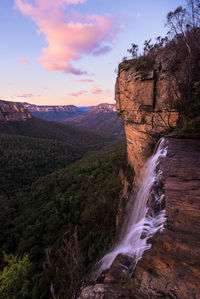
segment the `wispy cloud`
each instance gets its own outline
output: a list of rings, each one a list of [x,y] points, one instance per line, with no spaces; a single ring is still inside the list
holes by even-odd
[[[43,34],[48,44],[48,46],[42,50],[42,56],[37,59],[44,69],[51,71],[57,70],[77,75],[86,74],[86,71],[75,68],[72,64],[72,62],[81,59],[83,55],[87,55],[91,54],[98,55],[106,53],[111,50],[109,44],[115,37],[118,30],[115,20],[112,16],[101,16],[96,14],[81,16],[76,12],[70,13],[66,13],[66,9],[71,4],[76,5],[86,2],[86,0],[33,0],[32,2],[29,0],[15,0],[15,5],[18,10],[35,22],[38,27],[38,34]]]
[[[88,91],[86,90],[82,90],[77,92],[72,93],[68,93],[68,95],[75,97],[77,97],[84,94],[88,93]]]
[[[42,96],[40,94],[34,95],[31,93],[25,93],[21,94],[15,94],[11,97],[14,98],[29,98]]]
[[[92,93],[95,94],[101,94],[102,93],[102,89],[97,86],[95,88],[94,86],[91,90]]]
[[[104,46],[102,47],[97,49],[93,51],[93,55],[97,56],[100,55],[105,54],[111,51],[113,49],[109,46]]]
[[[77,82],[85,82],[88,83],[93,82],[95,81],[91,78],[87,78],[83,79],[77,80]]]
[[[33,94],[29,93],[26,93],[22,94],[14,94],[13,97],[16,98],[28,98],[33,97]]]
[[[27,59],[22,57],[18,57],[18,60],[23,64],[28,64],[29,63]]]

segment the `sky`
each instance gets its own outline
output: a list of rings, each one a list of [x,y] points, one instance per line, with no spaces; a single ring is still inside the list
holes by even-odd
[[[18,102],[26,102],[39,105],[70,105],[83,106],[96,105],[100,103],[114,103],[114,89],[118,65],[125,56],[131,57],[127,50],[131,47],[131,43],[137,43],[142,50],[143,41],[166,35],[165,19],[168,12],[175,10],[177,6],[184,5],[185,0],[0,0],[0,61],[1,65],[0,80],[0,99]]]

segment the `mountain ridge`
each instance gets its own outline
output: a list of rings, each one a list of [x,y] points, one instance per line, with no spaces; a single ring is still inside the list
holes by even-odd
[[[32,118],[32,116],[30,112],[20,103],[16,102],[6,101],[0,99],[0,121],[3,122],[7,122],[21,121],[25,121],[28,119]]]
[[[50,121],[54,121],[72,126],[85,128],[98,131],[102,131],[114,135],[124,135],[124,126],[122,121],[117,118],[117,112],[115,104],[103,103],[93,106],[86,106],[82,107],[71,105],[64,105],[66,106],[58,105],[37,105],[26,103],[22,103],[26,109],[27,109],[36,117],[46,120]]]

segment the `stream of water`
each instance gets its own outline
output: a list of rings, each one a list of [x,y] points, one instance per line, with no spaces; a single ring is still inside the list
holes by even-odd
[[[167,148],[166,143],[163,137],[158,144],[156,152],[148,159],[143,168],[139,180],[139,184],[137,193],[134,197],[134,203],[131,208],[130,213],[126,222],[123,227],[121,237],[118,243],[114,246],[112,250],[105,255],[101,260],[99,264],[100,266],[98,271],[98,275],[102,272],[110,267],[114,260],[116,256],[120,253],[134,258],[136,263],[142,258],[144,251],[150,248],[151,244],[147,243],[148,239],[152,237],[156,232],[160,231],[164,228],[164,224],[166,219],[166,215],[165,210],[162,210],[154,215],[155,216],[151,216],[147,213],[148,211],[147,202],[149,198],[151,189],[154,183],[160,178],[161,172],[156,170],[158,165],[160,157],[165,157],[167,153]],[[160,198],[158,195],[155,200],[159,202],[162,200],[163,195],[160,195]]]

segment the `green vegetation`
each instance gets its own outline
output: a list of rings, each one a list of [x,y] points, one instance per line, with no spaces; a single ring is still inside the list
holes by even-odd
[[[25,121],[11,122],[0,122],[0,132],[7,134],[12,134],[37,138],[51,139],[64,142],[73,147],[74,150],[79,150],[80,147],[86,151],[91,150],[99,149],[105,144],[115,139],[112,136],[102,133],[81,128],[83,129],[73,127],[59,123],[52,122],[43,120],[38,118],[32,118]]]
[[[29,185],[40,177],[67,166],[83,156],[86,149],[76,149],[64,142],[53,140],[33,138],[16,135],[10,135],[0,134],[0,193],[12,194],[20,188],[23,188]]]
[[[0,298],[50,298],[50,286],[57,298],[72,298],[98,258],[109,248],[115,237],[115,224],[121,186],[119,178],[119,171],[126,168],[130,176],[130,170],[126,165],[126,156],[125,141],[121,140],[108,145],[99,151],[102,146],[108,143],[108,137],[89,132],[86,142],[79,140],[79,147],[74,146],[76,136],[73,136],[71,145],[69,136],[67,142],[56,139],[26,137],[24,136],[0,134],[0,165],[1,186],[0,193],[0,205],[1,209],[0,226],[0,256],[1,260],[0,293]],[[17,276],[12,276],[15,270]],[[99,135],[99,139],[93,138]]]
[[[4,262],[6,265],[3,270],[0,274],[0,297],[3,298],[8,299],[12,298],[14,299],[21,298],[25,299],[29,297],[30,292],[31,288],[31,264],[28,258],[28,256],[26,253],[22,258],[22,259],[11,254],[9,255],[4,254]]]

